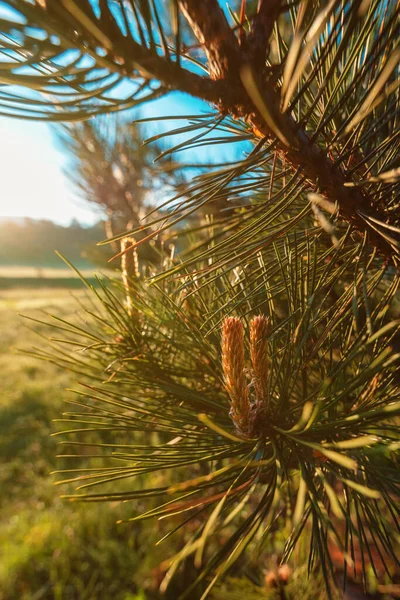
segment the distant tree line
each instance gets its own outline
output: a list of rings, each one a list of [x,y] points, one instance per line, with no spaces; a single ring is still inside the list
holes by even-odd
[[[100,262],[106,262],[110,251],[108,247],[100,247],[95,244],[104,239],[104,225],[101,220],[94,225],[87,227],[74,220],[69,226],[63,226],[48,220],[36,220],[27,218],[19,220],[5,220],[0,223],[0,265],[24,266],[59,267],[64,266],[59,257],[55,254],[55,250],[59,251],[79,268],[86,268]]]

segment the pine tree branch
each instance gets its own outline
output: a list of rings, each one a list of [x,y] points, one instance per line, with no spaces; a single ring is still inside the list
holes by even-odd
[[[366,210],[370,216],[380,219],[370,200],[360,189],[350,189],[345,186],[346,180],[345,173],[334,165],[333,161],[320,149],[288,114],[281,114],[279,95],[263,77],[265,69],[265,55],[272,30],[281,9],[281,1],[261,0],[244,52],[240,53],[239,44],[216,0],[207,0],[203,3],[193,0],[179,0],[192,29],[205,49],[209,62],[210,74],[215,79],[223,80],[214,102],[221,112],[240,117],[251,124],[256,135],[270,139],[276,138],[276,128],[282,132],[278,146],[278,153],[296,170],[301,169],[312,188],[338,207],[340,216],[353,225],[359,233],[365,233],[365,221],[358,212]],[[251,58],[254,62],[254,66],[263,67],[261,73],[251,65],[255,84],[271,120],[267,120],[260,107],[254,105],[240,80],[241,69]],[[393,261],[393,252],[391,247],[380,234],[369,227],[369,240],[379,253],[389,261]]]
[[[287,148],[280,142],[277,147],[278,154],[295,169],[301,169],[312,189],[316,190],[331,203],[337,206],[339,214],[342,218],[352,225],[356,231],[362,234],[366,231],[365,221],[359,212],[365,211],[370,217],[379,219],[380,215],[376,212],[371,199],[360,189],[346,187],[347,178],[345,174],[340,168],[335,166],[333,162],[290,117],[286,116],[288,126],[295,132],[298,149]],[[369,241],[381,256],[391,263],[394,261],[392,246],[374,229],[368,228]],[[246,110],[241,116],[252,124],[254,131],[260,137],[272,138],[271,131],[258,111],[248,114]]]
[[[214,102],[218,93],[218,86],[208,78],[200,76],[186,69],[180,67],[178,63],[158,54],[154,45],[137,42],[132,36],[124,36],[114,18],[106,1],[102,1],[102,11],[98,20],[95,14],[93,6],[87,1],[78,5],[74,0],[47,0],[42,8],[39,20],[36,12],[38,8],[25,7],[26,15],[37,27],[50,25],[49,29],[63,36],[64,40],[73,40],[72,44],[68,43],[65,49],[69,49],[74,46],[87,49],[94,59],[99,60],[99,67],[105,67],[109,70],[122,76],[135,77],[141,76],[146,80],[156,80],[161,82],[163,88],[183,91],[209,102]],[[96,52],[99,45],[105,49],[105,55],[100,61]],[[47,76],[50,81],[54,80],[54,72],[50,75],[42,74],[43,82]],[[54,45],[54,56],[58,55],[61,47]],[[3,23],[2,28],[8,32],[8,27]],[[14,23],[10,22],[10,30],[15,27]],[[20,32],[24,32],[23,25]],[[32,79],[32,75],[25,82]]]
[[[182,91],[211,103],[222,113],[241,118],[250,124],[256,137],[278,140],[277,152],[296,171],[300,170],[310,185],[310,191],[316,191],[338,207],[340,215],[362,234],[368,229],[370,243],[390,262],[394,262],[392,246],[368,224],[364,216],[386,223],[386,217],[381,215],[366,191],[362,189],[345,187],[348,179],[342,167],[337,167],[329,156],[315,144],[290,114],[281,112],[280,95],[267,76],[268,72],[265,66],[265,55],[271,31],[281,9],[279,0],[261,0],[247,43],[242,49],[217,0],[178,0],[181,8],[207,55],[210,79],[181,67],[180,63],[160,54],[153,43],[140,43],[131,36],[125,36],[118,27],[106,1],[102,2],[102,13],[99,21],[89,3],[78,4],[72,0],[47,0],[42,10],[27,4],[23,8],[29,23],[61,35],[63,49],[75,47],[90,54],[98,66],[133,80],[141,78],[150,85],[152,80],[161,81],[158,96],[169,89]],[[55,82],[62,86],[67,69],[62,66],[59,75],[55,72],[38,75],[29,75],[5,72],[6,80],[21,85],[34,85],[36,89]],[[60,46],[47,39],[46,48],[55,60],[60,53]],[[13,28],[25,35],[25,25],[11,23]],[[105,49],[105,56],[99,57],[97,52],[99,45]],[[247,68],[247,85],[242,76]],[[74,88],[73,78],[65,83]]]

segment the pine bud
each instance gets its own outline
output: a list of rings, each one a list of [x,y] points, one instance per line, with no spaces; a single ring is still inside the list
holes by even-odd
[[[132,294],[135,288],[135,281],[139,276],[138,256],[135,246],[135,240],[132,238],[123,238],[121,241],[121,252],[124,252],[121,257],[122,280],[126,293],[126,302],[128,314],[133,317],[134,311],[132,300]]]
[[[250,410],[250,406],[246,381],[244,358],[244,337],[243,326],[239,318],[233,317],[228,317],[224,319],[222,330],[222,364],[225,386],[231,402],[231,408],[230,415],[239,433],[246,434],[248,431]]]
[[[260,408],[267,408],[268,400],[268,389],[267,385],[268,381],[269,366],[268,347],[268,338],[270,331],[270,323],[269,319],[262,315],[253,318],[250,325],[250,354],[253,372],[253,381],[256,400],[256,406]]]

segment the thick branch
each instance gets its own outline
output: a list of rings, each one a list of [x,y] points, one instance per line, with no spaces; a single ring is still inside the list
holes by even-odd
[[[278,152],[296,170],[301,169],[312,189],[316,189],[331,202],[338,205],[340,215],[362,233],[367,227],[359,211],[367,212],[371,216],[375,216],[372,202],[358,189],[351,189],[345,186],[346,180],[344,174],[316,144],[312,143],[309,137],[288,114],[280,114],[280,99],[278,94],[263,77],[267,47],[273,27],[281,9],[281,0],[260,0],[259,8],[243,54],[239,55],[240,49],[237,41],[216,1],[206,0],[200,3],[196,0],[179,0],[193,30],[208,52],[210,67],[214,74],[224,77],[224,81],[214,82],[220,84],[214,103],[220,111],[242,118],[251,124],[256,135],[276,140],[276,135],[250,99],[240,80],[241,65],[250,63],[261,94],[264,92],[265,103],[271,115],[279,115],[280,126],[284,131],[292,133],[291,139],[296,142],[288,145],[278,140]],[[392,260],[392,249],[385,239],[373,230],[369,229],[370,242],[382,256]],[[253,69],[258,65],[260,69]]]

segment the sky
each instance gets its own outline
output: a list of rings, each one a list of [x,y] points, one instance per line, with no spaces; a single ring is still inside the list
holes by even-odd
[[[53,135],[48,124],[24,121],[3,117],[0,120],[0,217],[29,217],[37,219],[46,218],[66,225],[74,218],[88,224],[93,222],[99,217],[90,209],[86,209],[82,200],[78,199],[63,172],[66,159],[56,147],[53,140]]]
[[[25,121],[0,116],[0,217],[28,217],[38,219],[49,219],[67,226],[74,218],[85,224],[92,224],[102,216],[78,197],[63,170],[66,166],[67,158],[56,143],[50,126],[42,122]],[[205,103],[175,93],[141,108],[141,116],[153,116],[157,114],[192,114],[211,110]],[[233,153],[225,150],[227,145],[213,149],[198,149],[186,158],[192,162],[196,159],[209,161],[212,155],[229,158]],[[0,13],[3,18],[9,16],[5,13],[0,1]],[[177,123],[169,122],[169,126],[182,125],[182,121]],[[182,141],[175,137],[173,142]]]
[[[20,120],[9,117],[0,117],[0,217],[28,217],[36,219],[48,219],[67,226],[74,218],[83,224],[91,225],[101,217],[101,213],[96,211],[79,198],[64,172],[67,162],[67,158],[56,141],[54,133],[48,123]],[[140,108],[140,116],[196,114],[210,110],[209,105],[175,92],[167,97]],[[214,156],[232,158],[228,143],[222,146],[203,148],[186,153],[186,159],[192,162],[197,159],[208,161]],[[183,126],[182,121],[168,121],[164,127]],[[175,137],[172,145],[180,141]],[[155,133],[154,128],[149,134]]]
[[[66,225],[74,218],[86,224],[91,224],[100,218],[92,209],[87,208],[81,200],[77,198],[63,173],[66,159],[55,146],[50,127],[42,122],[24,121],[0,116],[0,217],[29,217],[37,219],[48,219]],[[7,8],[0,3],[0,14],[2,18],[15,18],[15,13],[8,14]]]
[[[54,143],[53,134],[47,123],[25,121],[4,117],[0,117],[0,217],[29,217],[37,219],[49,219],[66,226],[74,218],[85,224],[91,224],[100,217],[93,210],[86,208],[83,201],[77,197],[63,172],[66,159]]]

